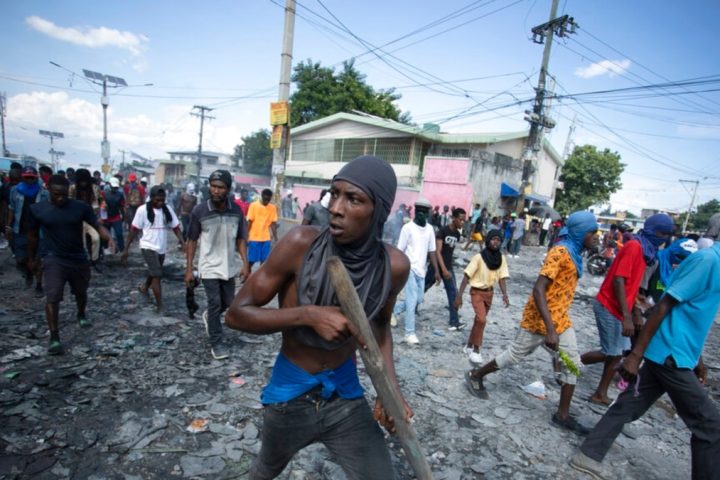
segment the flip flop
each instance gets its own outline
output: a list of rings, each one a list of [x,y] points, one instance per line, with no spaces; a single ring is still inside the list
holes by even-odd
[[[483,384],[482,379],[478,379],[472,378],[471,371],[465,372],[465,384],[469,392],[474,396],[481,399],[486,400],[490,398]]]

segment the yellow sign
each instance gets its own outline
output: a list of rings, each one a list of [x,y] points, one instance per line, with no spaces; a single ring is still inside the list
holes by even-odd
[[[103,164],[101,167],[101,169],[102,173],[107,175],[111,170],[111,166],[108,164]]]
[[[279,102],[272,102],[270,105],[270,124],[274,126],[280,125],[284,125],[288,124],[289,120],[289,109],[287,101],[281,101]]]
[[[283,140],[283,125],[275,125],[273,129],[270,140],[270,148],[273,149],[281,148]]]

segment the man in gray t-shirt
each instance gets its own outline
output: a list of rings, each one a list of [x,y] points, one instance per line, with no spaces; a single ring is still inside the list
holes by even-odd
[[[185,277],[186,285],[191,286],[194,280],[193,269],[193,261],[199,241],[200,251],[198,263],[198,271],[207,296],[208,308],[203,314],[203,318],[210,343],[212,356],[217,360],[227,358],[229,354],[222,342],[223,337],[221,319],[222,313],[232,302],[235,292],[235,276],[240,272],[244,280],[250,273],[247,255],[247,222],[240,207],[228,199],[228,193],[233,179],[227,170],[217,170],[210,175],[209,198],[204,200],[193,209],[190,218],[186,256],[187,260]]]
[[[525,219],[525,214],[521,213],[519,217],[514,220],[512,224],[512,234],[510,248],[510,254],[514,257],[518,257],[522,241],[524,236],[526,224]]]
[[[329,211],[327,207],[329,206],[330,194],[328,190],[323,189],[320,196],[320,201],[310,204],[303,214],[303,218],[302,225],[315,225],[323,227],[329,225]]]

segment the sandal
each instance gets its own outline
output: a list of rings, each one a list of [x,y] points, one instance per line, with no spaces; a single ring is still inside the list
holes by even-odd
[[[586,436],[590,433],[590,429],[584,426],[578,422],[571,416],[569,416],[565,419],[561,419],[556,412],[552,418],[552,423],[556,426],[574,433],[581,436]]]
[[[465,383],[468,390],[472,395],[478,398],[487,400],[489,396],[483,384],[482,378],[478,379],[472,376],[472,371],[465,372]]]

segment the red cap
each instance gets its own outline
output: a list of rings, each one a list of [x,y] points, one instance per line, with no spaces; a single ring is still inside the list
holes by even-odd
[[[21,173],[21,177],[27,177],[36,178],[38,177],[38,173],[36,169],[34,167],[30,166],[25,166],[27,167],[24,167]]]
[[[135,173],[130,173],[128,176],[128,181],[132,182],[137,181],[137,177]]]

